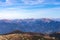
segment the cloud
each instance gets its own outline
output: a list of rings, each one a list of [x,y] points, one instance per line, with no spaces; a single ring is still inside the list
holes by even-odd
[[[29,18],[60,18],[60,8],[49,8],[51,9],[47,9],[37,10],[31,10],[29,11],[28,9],[28,11],[20,9],[21,10],[16,9],[18,10],[14,10],[10,9],[11,10],[7,9],[0,11],[0,19],[18,19],[22,18],[20,19]]]
[[[5,4],[6,2],[6,5],[12,5],[13,4],[12,1],[8,0],[6,0]]]
[[[43,0],[6,0],[5,4],[6,2],[6,5],[17,5],[15,4],[19,5],[17,4],[22,5],[20,4],[25,5],[32,5],[41,4],[45,1]]]
[[[46,0],[22,0],[23,3],[27,5],[32,5],[41,4]]]
[[[37,7],[35,8],[39,7],[37,8],[41,7],[39,8],[43,7],[46,8],[44,7],[54,6],[54,7],[58,5],[59,7],[60,5],[60,1],[58,0],[7,0],[4,2],[0,1],[0,6],[5,7],[13,7],[26,8],[32,8]]]

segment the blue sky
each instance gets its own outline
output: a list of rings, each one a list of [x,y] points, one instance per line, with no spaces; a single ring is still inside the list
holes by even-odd
[[[22,18],[20,19],[31,18],[60,18],[60,0],[0,0],[0,19],[19,19]]]

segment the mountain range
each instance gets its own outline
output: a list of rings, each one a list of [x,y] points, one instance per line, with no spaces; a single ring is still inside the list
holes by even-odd
[[[56,32],[60,32],[60,21],[57,20],[59,19],[50,19],[46,18],[42,18],[40,19],[18,19],[12,20],[4,19],[0,20],[0,34],[3,34],[11,32],[15,30],[19,30],[24,32],[28,32],[41,33],[45,34],[46,32],[48,34]]]

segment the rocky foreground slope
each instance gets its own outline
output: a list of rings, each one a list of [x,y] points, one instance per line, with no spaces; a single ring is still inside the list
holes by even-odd
[[[0,40],[52,40],[56,39],[48,36],[44,37],[46,36],[34,36],[36,35],[32,36],[34,35],[22,34],[11,34],[7,35],[0,35]]]
[[[47,34],[34,33],[29,33],[25,32],[27,33],[16,31],[6,34],[0,35],[0,40],[60,40],[59,35],[60,37],[60,33]]]

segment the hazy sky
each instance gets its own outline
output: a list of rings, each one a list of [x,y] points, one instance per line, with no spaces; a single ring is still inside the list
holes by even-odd
[[[0,0],[0,19],[19,19],[22,18],[20,19],[29,18],[60,18],[60,0]]]

